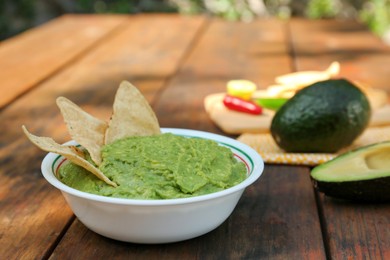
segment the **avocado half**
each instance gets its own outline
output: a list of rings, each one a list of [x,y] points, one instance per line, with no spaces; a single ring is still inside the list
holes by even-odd
[[[366,202],[381,202],[390,201],[390,141],[387,141],[362,147],[357,149],[340,155],[335,158],[312,169],[311,176],[315,187],[321,192],[328,196],[343,199]]]

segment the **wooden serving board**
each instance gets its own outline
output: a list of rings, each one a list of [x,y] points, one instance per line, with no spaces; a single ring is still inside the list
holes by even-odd
[[[231,134],[254,133],[264,133],[269,132],[270,125],[275,112],[264,108],[262,115],[254,115],[233,111],[228,109],[224,106],[222,101],[225,93],[215,93],[217,94],[212,94],[205,97],[204,102],[205,109],[208,114],[215,124],[225,132]],[[369,126],[385,126],[390,125],[390,104],[386,104],[385,106],[374,110],[371,119]]]

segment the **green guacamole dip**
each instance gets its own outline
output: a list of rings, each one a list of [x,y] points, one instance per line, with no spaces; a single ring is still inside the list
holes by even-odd
[[[64,184],[82,191],[95,194],[112,197],[139,199],[164,199],[181,198],[206,194],[220,191],[233,186],[243,181],[246,177],[246,166],[234,158],[230,149],[219,145],[211,140],[196,138],[188,138],[167,133],[159,135],[125,138],[103,147],[102,152],[103,161],[99,168],[110,179],[119,185],[115,188],[107,184],[82,168],[72,163],[66,163],[60,167],[57,176]]]

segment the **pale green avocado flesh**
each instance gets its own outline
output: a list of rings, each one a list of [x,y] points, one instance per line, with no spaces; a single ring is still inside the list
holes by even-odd
[[[314,168],[311,172],[311,176],[317,189],[326,195],[337,198],[364,201],[386,201],[390,200],[390,141],[366,146],[343,154],[325,163]]]
[[[69,186],[82,191],[95,194],[112,197],[140,199],[167,199],[188,197],[207,194],[223,190],[242,182],[246,177],[247,172],[244,163],[240,162],[235,159],[231,150],[213,141],[199,138],[189,138],[166,133],[153,136],[142,136],[125,138],[103,147],[102,152],[102,164],[98,167],[108,178],[117,183],[119,187],[112,187],[80,167],[71,163],[66,163],[60,167],[57,176],[59,180]]]

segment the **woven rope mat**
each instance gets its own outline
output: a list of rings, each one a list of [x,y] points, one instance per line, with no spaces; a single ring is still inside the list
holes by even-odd
[[[365,132],[350,146],[341,150],[337,154],[321,153],[287,153],[279,148],[269,133],[259,134],[253,134],[247,133],[243,134],[236,139],[248,145],[257,151],[262,157],[265,163],[300,165],[315,166],[330,160],[338,155],[347,151],[355,149],[359,147],[379,142],[390,140],[390,126],[385,127],[371,127],[365,130]]]

